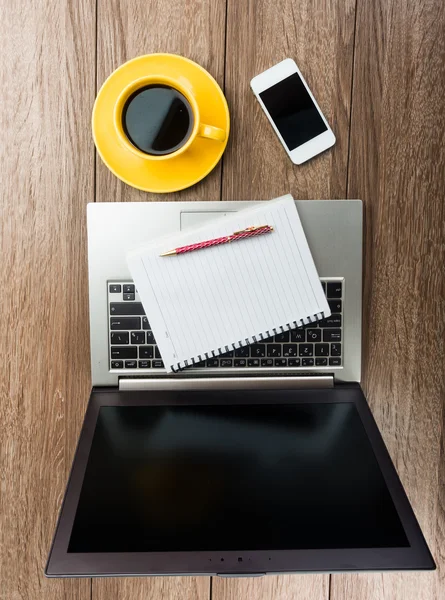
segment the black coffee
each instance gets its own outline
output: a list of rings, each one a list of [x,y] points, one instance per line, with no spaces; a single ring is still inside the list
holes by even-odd
[[[173,88],[162,85],[152,85],[140,89],[130,96],[123,109],[122,122],[125,133],[132,144],[144,153],[155,155],[162,155],[171,153],[180,148],[187,140],[193,128],[193,116],[190,104],[183,94]]]

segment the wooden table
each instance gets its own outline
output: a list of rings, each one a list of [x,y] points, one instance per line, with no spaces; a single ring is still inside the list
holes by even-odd
[[[431,600],[445,597],[445,477],[444,464],[445,330],[445,224],[444,193],[445,155],[445,2],[441,0],[99,0],[0,0],[1,78],[1,282],[2,298],[0,408],[0,515],[0,600],[175,600],[351,600]],[[268,199],[291,191],[295,198],[361,198],[365,201],[366,227],[364,305],[364,386],[374,414],[438,566],[436,573],[307,575],[243,579],[196,578],[45,580],[43,570],[90,389],[85,208],[88,202],[111,201]],[[161,198],[132,189],[115,178],[96,156],[90,132],[90,115],[97,89],[114,68],[134,56],[159,51],[181,53],[208,68],[226,92],[232,118],[232,136],[222,162],[202,183],[184,192]],[[295,58],[338,137],[334,149],[298,168],[288,160],[249,89],[249,78],[289,55]]]

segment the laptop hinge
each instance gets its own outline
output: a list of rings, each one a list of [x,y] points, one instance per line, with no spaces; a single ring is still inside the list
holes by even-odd
[[[334,379],[333,375],[296,376],[255,377],[199,377],[131,378],[120,378],[119,383],[119,391],[152,391],[217,390],[264,390],[324,388],[334,388]]]

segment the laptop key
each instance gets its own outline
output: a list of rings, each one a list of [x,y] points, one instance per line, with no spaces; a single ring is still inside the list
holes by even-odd
[[[110,319],[110,330],[124,330],[128,331],[129,330],[140,329],[141,321],[140,317],[122,317],[118,318],[112,317]]]
[[[141,331],[139,332],[131,332],[131,343],[134,344],[145,344],[145,332]]]
[[[273,367],[273,359],[262,359],[261,362],[261,367]]]
[[[214,368],[219,367],[219,363],[218,359],[212,358],[213,359],[208,359],[206,362],[207,367]]]
[[[220,366],[223,367],[232,367],[233,363],[232,359],[227,359],[225,358],[220,360]]]
[[[306,330],[301,328],[297,328],[299,329],[295,329],[290,332],[290,336],[291,342],[305,342],[306,340]]]
[[[121,285],[115,284],[111,284],[113,285],[109,285],[109,292],[112,293],[120,293],[121,291]]]
[[[281,332],[275,335],[274,340],[277,343],[282,343],[289,342],[289,331],[284,331],[286,332]]]
[[[307,329],[307,341],[310,342],[320,342],[321,340],[321,330],[319,329]]]
[[[277,367],[286,367],[287,365],[287,360],[284,358],[274,359],[274,366]]]
[[[111,332],[111,344],[119,345],[122,344],[129,344],[129,333],[127,332]]]
[[[111,361],[111,368],[116,369],[123,368],[123,361],[119,360],[113,360],[115,361]]]
[[[130,368],[132,369],[137,368],[137,361],[135,360],[129,360],[125,361],[125,368]]]
[[[320,326],[324,328],[337,328],[341,327],[342,323],[342,319],[340,314],[334,314],[320,322]]]
[[[311,344],[300,344],[299,347],[299,353],[300,357],[309,357],[313,356],[313,345]]]
[[[323,341],[326,342],[340,342],[341,340],[341,330],[339,329],[333,330],[335,329],[328,329],[323,331]]]
[[[124,294],[127,293],[135,293],[135,285],[133,284],[126,284],[123,286],[123,290]]]
[[[301,365],[301,359],[299,358],[289,358],[288,361],[288,366],[291,367],[300,367]]]
[[[281,345],[268,344],[267,347],[267,357],[277,358],[282,356],[281,355],[282,349]]]
[[[342,300],[329,300],[328,303],[332,314],[333,313],[341,313],[342,311]]]
[[[315,356],[321,356],[319,357],[329,356],[329,344],[315,344]]]
[[[153,332],[150,330],[146,332],[146,338],[147,344],[156,344],[156,341]]]
[[[314,359],[312,358],[303,358],[302,361],[302,365],[303,367],[307,367],[314,366]]]
[[[143,308],[142,303],[138,302],[128,303],[129,302],[115,303],[111,302],[110,305],[110,316],[131,315],[145,315],[145,312]]]
[[[334,357],[329,359],[329,365],[332,366],[341,366],[341,358],[339,357]]]
[[[315,360],[315,366],[327,366],[328,363],[328,359],[326,358],[317,357]]]
[[[142,317],[142,329],[144,330],[146,330],[150,329],[150,325],[146,316]]]
[[[255,344],[251,345],[251,356],[253,357],[257,357],[262,358],[260,357],[265,357],[266,347],[264,344]]]
[[[246,359],[239,358],[234,360],[234,366],[237,367],[246,367],[247,363]]]
[[[146,359],[153,358],[153,346],[139,346],[139,358],[142,359]]]
[[[139,360],[138,364],[139,368],[150,368],[151,366],[151,361],[149,360]]]
[[[248,367],[259,367],[260,365],[260,360],[258,359],[249,359],[248,362]]]
[[[164,368],[164,364],[162,360],[153,360],[152,363],[153,368]]]
[[[137,358],[137,347],[127,346],[111,346],[110,355],[113,360],[122,359],[132,359]]]
[[[235,357],[249,357],[250,355],[250,350],[249,346],[245,346],[243,347],[237,348],[234,352]]]
[[[298,356],[298,345],[296,344],[285,344],[283,347],[283,355],[286,357],[293,357]]]
[[[331,346],[331,356],[335,357],[340,356],[341,356],[341,344],[337,343],[332,343]]]
[[[331,299],[336,298],[341,298],[342,296],[342,282],[328,282],[327,285],[327,298]]]
[[[126,301],[131,301],[135,300],[135,294],[133,293],[124,293],[123,296],[123,300]]]

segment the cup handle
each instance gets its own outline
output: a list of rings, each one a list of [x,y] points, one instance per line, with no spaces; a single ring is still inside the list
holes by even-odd
[[[198,136],[205,138],[212,139],[217,141],[224,142],[226,138],[226,134],[225,130],[209,125],[201,124],[198,131]]]

